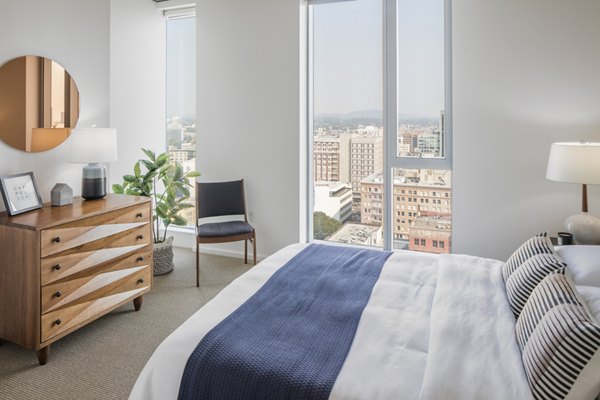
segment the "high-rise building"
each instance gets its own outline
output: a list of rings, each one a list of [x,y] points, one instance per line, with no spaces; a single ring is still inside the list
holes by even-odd
[[[372,174],[383,171],[383,136],[380,129],[376,131],[353,134],[350,145],[350,181],[352,186],[353,196],[353,208],[354,212],[361,212],[361,197],[360,184],[363,179]]]
[[[421,157],[425,158],[438,157],[442,157],[442,137],[439,131],[433,131],[432,133],[419,135],[417,141],[418,151]]]
[[[346,183],[350,183],[350,169],[349,154],[350,134],[344,133],[336,134],[319,134],[314,136],[313,155],[314,181],[341,182]]]
[[[450,233],[451,199],[451,176],[449,171],[441,170],[423,169],[419,170],[401,170],[394,176],[392,216],[393,236],[396,248],[409,248],[409,242],[414,239],[411,235],[411,229],[416,229],[415,224],[419,218],[426,218],[437,221],[444,220]],[[381,172],[370,175],[361,181],[360,186],[361,224],[381,225],[383,221],[383,176]],[[434,249],[433,242],[427,242],[429,236],[423,233],[427,226],[414,230],[421,235],[417,238],[426,240],[421,250],[425,251],[425,247],[430,245],[427,251],[438,252],[449,252],[450,236],[445,243]],[[440,237],[436,237],[439,246]],[[425,224],[420,222],[419,226]]]

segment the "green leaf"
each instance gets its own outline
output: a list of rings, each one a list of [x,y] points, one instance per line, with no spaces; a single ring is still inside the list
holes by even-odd
[[[170,160],[170,154],[168,153],[162,153],[164,154],[161,154],[157,157],[156,162],[157,164],[161,163],[161,165],[162,165]]]
[[[142,148],[142,150],[150,160],[155,161],[155,153],[149,150],[145,149]]]
[[[113,184],[112,187],[114,193],[119,194],[124,194],[124,190],[122,185],[118,184]]]
[[[178,207],[182,209],[190,208],[194,208],[195,206],[194,204],[188,203],[178,203]]]
[[[141,176],[141,169],[139,161],[135,163],[134,167],[134,171],[135,177],[140,178]]]
[[[123,176],[124,181],[132,183],[137,182],[137,180],[136,176],[132,175],[127,175]]]
[[[174,181],[178,181],[182,179],[183,175],[183,170],[181,166],[182,165],[177,164],[175,167],[175,170],[173,175],[173,179]]]
[[[188,171],[186,174],[187,177],[189,177],[193,178],[201,176],[201,173],[197,171],[195,171],[191,170],[193,171]]]
[[[155,210],[157,215],[162,219],[167,218],[167,214],[162,210],[160,208],[156,208],[156,210]]]
[[[187,225],[187,220],[183,217],[179,215],[175,215],[173,218],[172,223],[179,226],[183,226]]]
[[[190,192],[188,188],[184,186],[180,185],[180,187],[178,187],[179,190],[183,196],[182,197],[186,199],[190,197]]]
[[[154,163],[150,161],[146,160],[140,160],[145,166],[149,171],[153,171],[157,169],[157,165]]]

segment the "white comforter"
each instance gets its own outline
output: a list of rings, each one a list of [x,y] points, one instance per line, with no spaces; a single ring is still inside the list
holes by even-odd
[[[458,400],[477,399],[532,399],[524,373],[514,331],[515,322],[506,300],[499,261],[460,255],[432,255],[399,250],[389,257],[361,318],[352,346],[331,393],[331,399],[418,399],[429,400],[454,399]],[[259,289],[273,273],[307,245],[297,244],[282,249],[236,280],[173,332],[157,349],[141,373],[130,396],[134,400],[168,400],[177,398],[181,378],[188,358],[205,334]]]

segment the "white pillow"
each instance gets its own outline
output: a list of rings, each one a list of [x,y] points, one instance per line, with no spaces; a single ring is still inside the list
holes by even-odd
[[[591,286],[600,287],[600,246],[570,245],[566,246],[557,247],[556,251],[561,258],[568,264],[567,273],[572,279],[576,286]]]
[[[600,287],[588,286],[576,286],[577,292],[584,301],[590,313],[596,320],[596,322],[600,322]]]

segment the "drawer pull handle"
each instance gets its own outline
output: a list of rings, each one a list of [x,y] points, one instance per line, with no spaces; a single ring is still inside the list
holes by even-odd
[[[60,264],[56,264],[58,265],[55,265],[51,268],[56,271],[62,270],[60,269],[62,268]]]
[[[144,283],[144,279],[143,278],[139,278],[141,279],[138,279],[137,284],[143,284]]]
[[[55,236],[52,240],[53,243],[60,243],[61,241],[61,239],[58,235],[56,238]]]
[[[139,240],[141,240],[145,237],[142,235],[138,235],[136,239]]]
[[[141,213],[137,213],[136,216],[138,218],[142,218],[143,217],[143,213],[139,212]]]
[[[62,320],[60,319],[58,319],[53,322],[53,326],[56,326],[61,324],[62,322]]]
[[[58,298],[62,296],[62,292],[61,291],[57,291],[54,295],[54,297]]]
[[[136,262],[140,262],[144,261],[144,257],[141,257],[141,256],[137,258]]]

